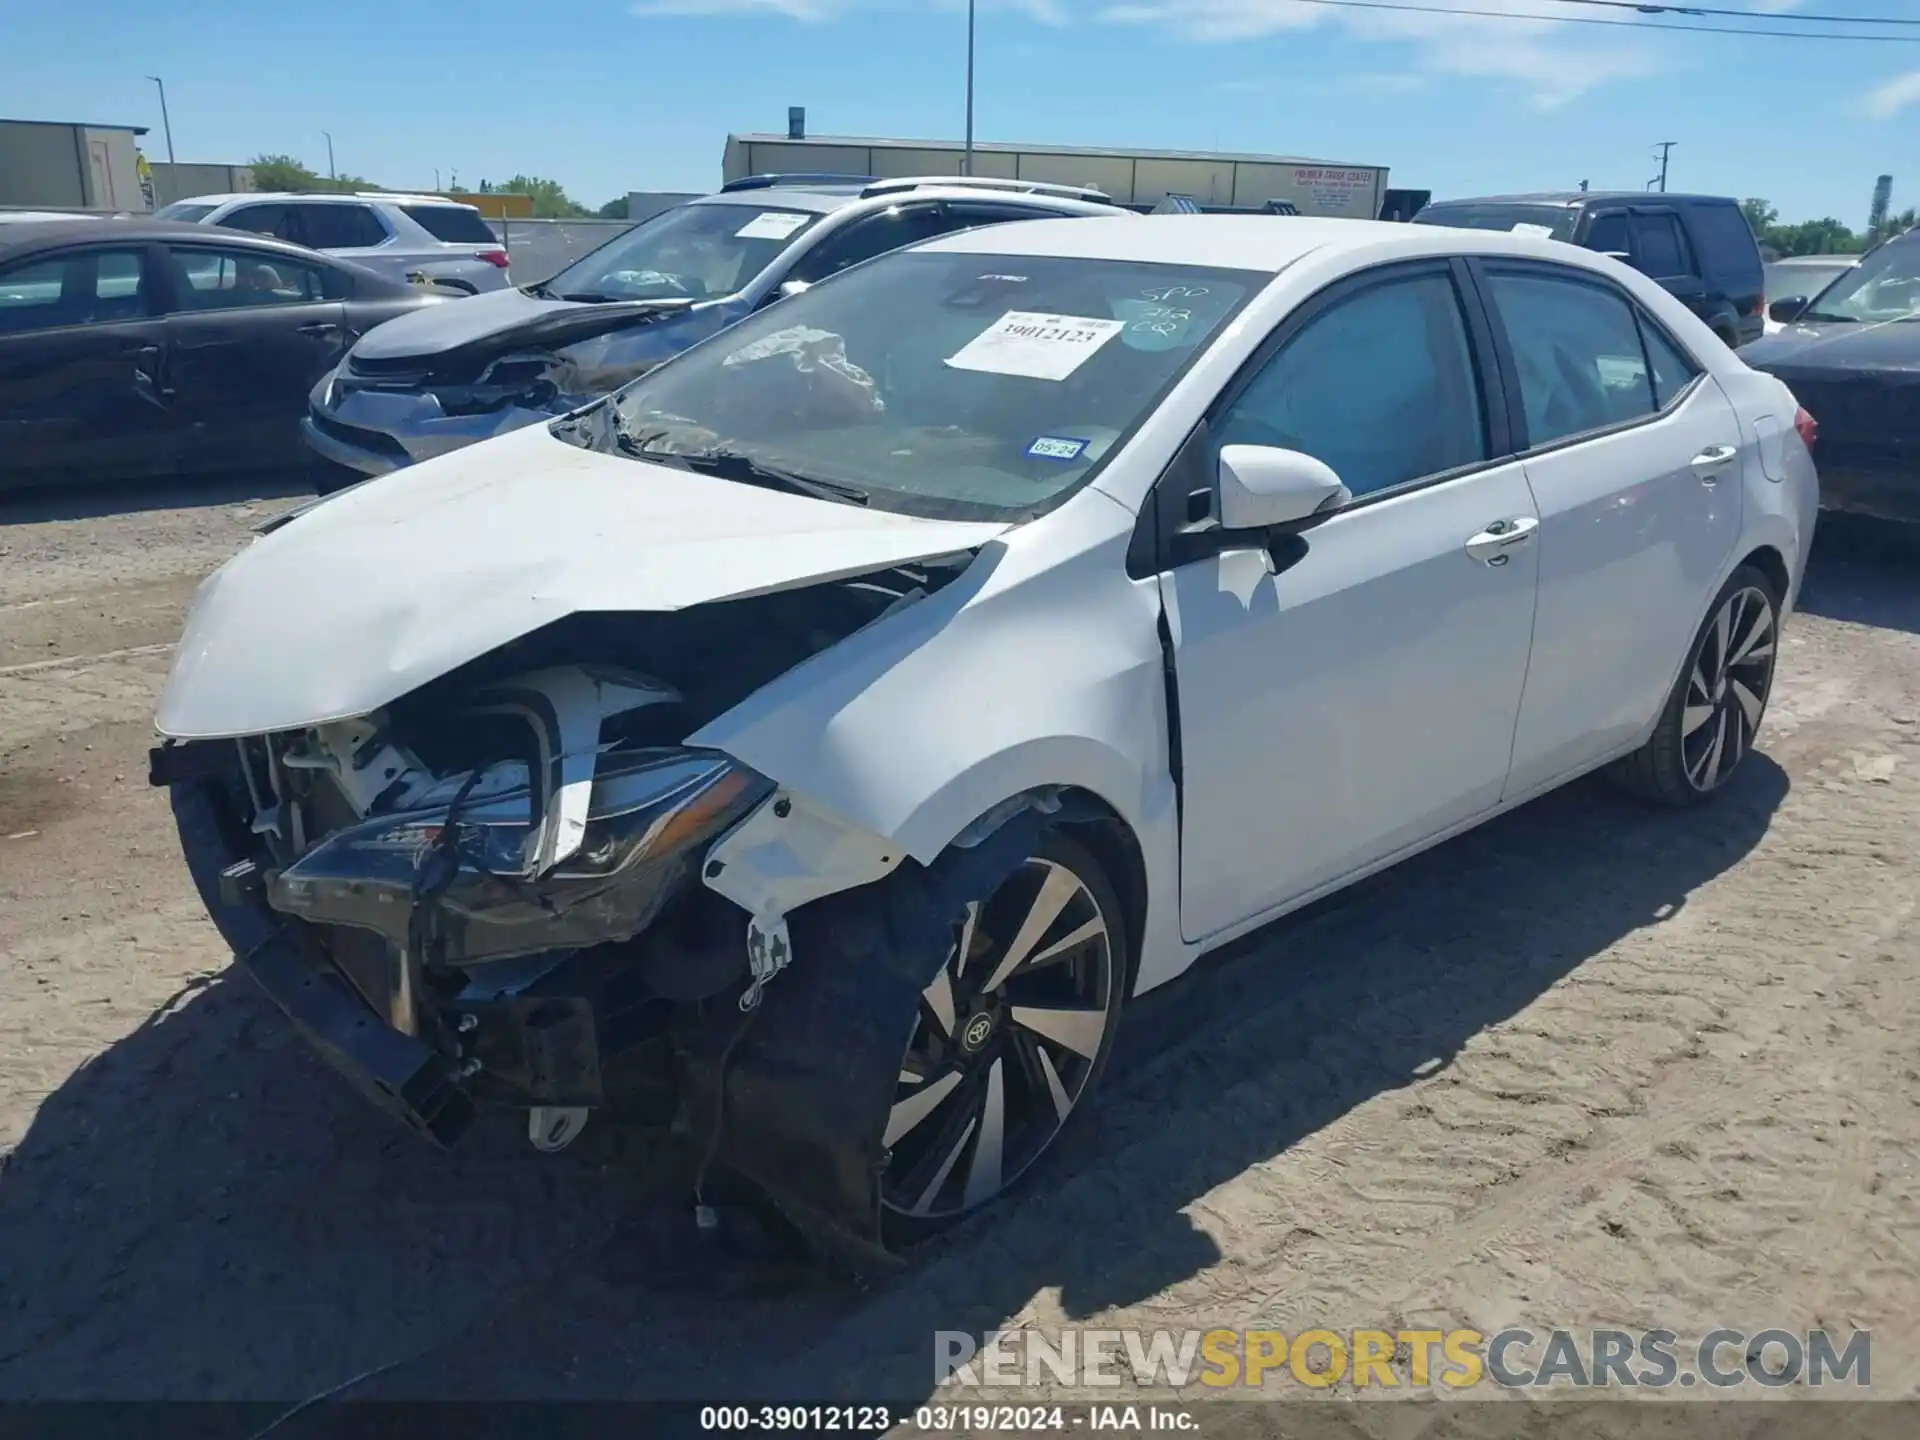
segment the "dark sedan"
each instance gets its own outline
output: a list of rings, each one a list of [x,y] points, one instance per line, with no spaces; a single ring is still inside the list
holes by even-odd
[[[0,487],[310,463],[299,429],[310,389],[362,334],[390,317],[448,300],[300,247],[195,225],[133,220],[75,219],[0,226]]]
[[[1920,524],[1920,229],[1888,240],[1811,297],[1786,297],[1775,302],[1770,314],[1786,328],[1740,350],[1742,360],[1785,381],[1818,426],[1816,457],[1825,507]]]

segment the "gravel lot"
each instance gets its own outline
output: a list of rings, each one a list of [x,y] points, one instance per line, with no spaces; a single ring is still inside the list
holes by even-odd
[[[302,1398],[357,1379],[350,1395],[765,1397],[926,1393],[933,1331],[1006,1325],[1549,1326],[1864,1326],[1875,1330],[1874,1393],[1920,1389],[1920,1031],[1910,1021],[1920,959],[1920,556],[1866,530],[1829,522],[1784,652],[1763,748],[1732,791],[1702,814],[1651,814],[1589,782],[1552,796],[1236,948],[1132,1012],[1097,1114],[1039,1188],[919,1257],[910,1276],[861,1295],[782,1268],[683,1264],[665,1226],[675,1162],[604,1126],[561,1157],[541,1157],[504,1121],[442,1157],[382,1122],[311,1057],[229,960],[192,894],[160,795],[144,783],[151,710],[194,585],[292,492],[260,483],[10,503],[0,514],[0,1396]]]

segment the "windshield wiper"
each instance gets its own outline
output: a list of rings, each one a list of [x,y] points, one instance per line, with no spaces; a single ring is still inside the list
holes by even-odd
[[[1858,323],[1855,317],[1830,313],[1808,310],[1795,317],[1797,323]]]
[[[851,485],[807,475],[776,465],[768,464],[742,452],[722,448],[682,454],[653,449],[652,445],[670,432],[664,428],[634,434],[616,414],[611,413],[610,430],[620,449],[630,455],[655,463],[707,474],[739,483],[756,484],[817,498],[864,506],[870,504],[871,493]]]
[[[590,291],[561,292],[556,298],[566,301],[585,303],[613,303],[622,298],[600,292]]]

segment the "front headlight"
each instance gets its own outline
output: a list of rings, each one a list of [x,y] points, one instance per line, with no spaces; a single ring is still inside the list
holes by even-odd
[[[521,784],[472,801],[453,818],[455,867],[439,901],[447,962],[463,964],[624,940],[642,931],[697,863],[706,845],[772,793],[772,782],[718,753],[673,750],[609,757],[596,777],[584,840],[573,856],[539,880],[527,879],[525,859],[537,823],[529,790]],[[404,947],[424,872],[450,821],[447,802],[367,821],[335,832],[272,881],[267,896],[274,909],[312,921],[369,929]]]

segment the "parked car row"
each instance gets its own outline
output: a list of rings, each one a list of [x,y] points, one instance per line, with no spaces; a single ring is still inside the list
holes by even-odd
[[[480,1106],[524,1111],[534,1144],[559,1149],[599,1110],[673,1123],[856,1268],[996,1200],[1042,1163],[1095,1097],[1128,1002],[1250,930],[1595,769],[1669,806],[1707,802],[1740,773],[1757,739],[1816,520],[1810,423],[1786,384],[1753,369],[1667,286],[1606,256],[1530,234],[1317,219],[1086,213],[1098,202],[918,186],[878,195],[777,187],[695,203],[541,294],[463,299],[370,333],[349,368],[359,395],[477,407],[484,376],[518,427],[345,490],[278,522],[201,587],[161,701],[151,780],[167,788],[192,878],[239,960],[342,1074],[423,1135],[452,1144]],[[592,380],[573,322],[606,320],[669,340]],[[499,348],[498,328],[537,304],[563,327]],[[386,350],[392,369],[359,368],[388,337],[470,324]],[[557,417],[522,387],[537,379],[573,407]],[[988,224],[1054,204],[1071,217]]]

